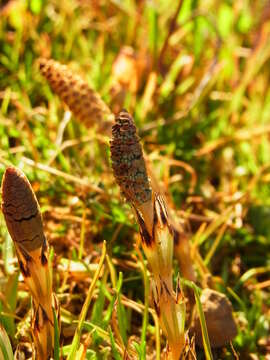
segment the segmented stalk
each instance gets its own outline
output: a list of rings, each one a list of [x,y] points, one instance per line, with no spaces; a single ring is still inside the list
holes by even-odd
[[[174,235],[174,231],[169,221],[167,208],[164,200],[161,195],[151,188],[151,183],[148,176],[141,146],[136,132],[136,128],[133,119],[127,111],[123,110],[116,118],[116,122],[112,131],[111,152],[112,166],[116,180],[120,187],[123,194],[132,205],[139,225],[143,248],[153,275],[153,293],[154,303],[160,322],[161,327],[168,340],[169,348],[168,358],[179,360],[185,344],[184,328],[185,314],[185,305],[180,286],[178,286],[178,290],[176,296],[173,290],[172,273],[173,269],[172,266]]]
[[[91,127],[96,125],[98,130],[109,136],[113,117],[110,110],[100,97],[98,93],[91,88],[86,81],[76,74],[65,65],[63,65],[56,61],[49,59],[41,58],[39,61],[39,66],[41,74],[47,79],[52,89],[70,109],[76,118],[87,127]]]
[[[44,234],[41,213],[36,197],[29,182],[23,172],[13,166],[6,169],[2,182],[2,209],[8,230],[14,242],[20,268],[33,299],[33,306],[32,329],[37,358],[43,360],[53,355],[54,341],[54,322],[53,307],[58,310],[56,299],[52,292],[52,282],[48,262],[48,246],[46,238]]]

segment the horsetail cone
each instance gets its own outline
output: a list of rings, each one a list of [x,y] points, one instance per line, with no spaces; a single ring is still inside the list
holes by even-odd
[[[161,227],[167,234],[167,212],[165,204],[162,197],[152,190],[149,178],[147,172],[143,152],[133,119],[131,115],[126,110],[122,110],[116,117],[112,131],[111,152],[112,166],[116,180],[124,196],[133,206],[140,229],[143,247],[154,275],[159,278],[160,271],[168,277],[171,277],[171,264],[172,258],[171,241],[168,242],[164,236],[164,241],[160,242],[157,241]]]
[[[111,153],[112,165],[115,178],[125,198],[132,204],[140,230],[143,248],[153,275],[153,287],[154,303],[160,322],[163,331],[167,338],[171,355],[171,359],[178,360],[181,354],[185,343],[184,332],[185,304],[182,300],[178,303],[173,290],[172,276],[173,240],[174,234],[173,229],[169,221],[166,204],[162,196],[156,190],[152,189],[147,172],[142,149],[133,119],[126,110],[122,110],[115,120],[115,124],[112,129]]]
[[[71,111],[78,120],[87,127],[91,127],[96,124],[99,131],[109,135],[112,123],[112,114],[97,92],[96,92],[90,87],[86,81],[76,74],[65,65],[51,59],[40,58],[39,61],[39,68],[41,73],[48,81],[52,89],[70,109]]]
[[[43,226],[38,203],[35,195],[28,180],[20,170],[13,167],[8,167],[5,172],[2,183],[2,209],[9,232],[13,240],[23,253],[28,253],[41,247],[47,243],[43,232]]]
[[[126,110],[122,110],[115,119],[115,124],[112,129],[111,154],[112,166],[116,180],[124,196],[133,206],[140,230],[143,247],[154,275],[158,280],[160,271],[167,277],[171,277],[171,265],[172,255],[171,246],[167,246],[168,244],[167,239],[161,242],[157,241],[160,229],[163,228],[167,234],[167,229],[164,228],[167,217],[166,207],[162,197],[152,190],[147,172],[142,149],[133,118]]]
[[[152,195],[152,191],[147,173],[140,140],[137,134],[133,118],[131,116],[126,110],[122,110],[116,118],[112,130],[111,152],[112,166],[116,180],[121,189],[122,192],[128,201],[138,206],[151,201]]]
[[[33,299],[34,314],[32,323],[33,327],[33,335],[38,359],[47,359],[52,353],[54,341],[54,323],[53,306],[56,310],[56,303],[52,291],[52,282],[47,257],[47,242],[44,234],[41,213],[36,197],[29,182],[23,172],[13,166],[6,169],[2,182],[2,209],[8,230],[15,246],[20,268]],[[40,339],[46,339],[46,341],[40,341]]]

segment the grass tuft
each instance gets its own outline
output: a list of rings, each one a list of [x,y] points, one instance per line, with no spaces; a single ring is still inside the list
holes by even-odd
[[[33,242],[20,237],[26,229],[16,222],[16,232],[10,238],[3,213],[0,218],[0,321],[8,335],[15,358],[34,358],[30,319],[34,307],[35,331],[43,325],[42,346],[54,341],[57,354],[65,359],[76,348],[78,359],[128,358],[161,359],[171,356],[166,340],[173,337],[170,324],[176,329],[175,318],[167,315],[176,312],[183,339],[184,356],[200,359],[206,358],[194,292],[187,284],[191,281],[198,286],[213,358],[224,359],[269,358],[270,299],[269,295],[270,149],[269,137],[270,97],[269,82],[270,36],[269,3],[261,0],[235,2],[214,0],[99,1],[13,0],[0,3],[0,179],[10,166],[22,169],[38,199],[50,253],[45,251],[48,265],[30,267],[28,254],[40,265],[41,248],[32,249]],[[61,312],[51,296],[46,302],[54,305],[57,318],[61,315],[59,344],[55,339],[57,330],[54,313],[46,308],[50,321],[46,322],[43,287],[36,289],[28,274],[30,268],[31,277],[44,283],[44,288],[53,288],[61,305]],[[78,334],[76,330],[83,306],[101,259],[104,239],[107,250],[101,273],[96,282],[85,318]],[[112,161],[110,157],[109,141],[115,117],[124,107],[134,116],[132,121],[124,114],[118,119]],[[115,180],[113,172],[116,164],[121,167]],[[37,219],[32,218],[32,230],[36,229]],[[230,326],[219,326],[222,321],[230,322]],[[138,135],[129,140],[136,127]],[[27,210],[23,200],[19,210]],[[52,334],[49,338],[44,335],[49,328]],[[223,303],[228,312],[224,320]],[[160,312],[160,307],[168,309],[168,313]],[[18,253],[25,261],[18,263]],[[120,192],[129,200],[125,204]],[[38,295],[41,303],[35,304]],[[70,346],[75,338],[76,346]]]

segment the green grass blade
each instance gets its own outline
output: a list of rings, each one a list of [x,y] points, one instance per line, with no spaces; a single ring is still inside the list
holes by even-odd
[[[113,334],[111,328],[109,328],[110,342],[111,340],[112,354],[114,359],[116,360],[120,360],[122,359],[116,347],[116,346]]]
[[[98,267],[96,271],[88,291],[87,296],[82,309],[80,316],[79,321],[71,346],[71,350],[69,355],[67,359],[70,360],[74,360],[76,355],[76,354],[80,341],[81,332],[83,327],[84,321],[86,317],[88,309],[90,305],[95,287],[98,279],[105,259],[106,251],[106,242],[104,241],[103,245],[102,252]]]
[[[192,287],[194,292],[196,303],[197,308],[199,316],[202,333],[203,338],[203,342],[205,354],[207,360],[213,360],[209,338],[207,328],[204,314],[200,298],[199,292],[197,286],[193,283],[192,282]]]
[[[154,4],[153,5],[149,5],[148,12],[149,33],[149,44],[153,57],[155,63],[157,58],[158,42],[158,13],[156,8]]]
[[[0,358],[4,360],[13,360],[14,358],[13,354],[12,349],[9,338],[3,326],[0,323]]]
[[[59,334],[59,330],[58,321],[55,309],[53,307],[54,323],[54,360],[58,360],[61,358],[59,357],[60,351]]]
[[[144,281],[144,292],[145,290],[144,299],[144,311],[142,329],[141,337],[140,354],[142,360],[147,358],[146,357],[146,340],[147,328],[149,321],[149,316],[148,312],[149,308],[149,291],[150,293],[149,286],[149,279],[147,275],[147,270],[144,261],[141,261],[142,266],[142,270]]]
[[[120,333],[124,344],[127,345],[127,322],[126,313],[121,301],[121,289],[123,280],[123,276],[122,272],[120,272],[117,286],[117,312],[119,328]]]
[[[14,314],[16,309],[17,299],[18,283],[19,273],[12,273],[14,274],[8,276],[7,283],[5,284],[4,291],[6,303],[7,305],[6,305],[0,301],[0,321],[5,328],[8,334],[13,338],[15,334],[16,330],[15,321],[13,314]]]

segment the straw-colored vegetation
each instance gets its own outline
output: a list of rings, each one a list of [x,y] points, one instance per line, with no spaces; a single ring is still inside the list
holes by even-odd
[[[0,227],[0,358],[9,359],[150,359],[268,359],[270,319],[269,273],[270,235],[270,156],[269,127],[270,111],[269,68],[270,60],[270,4],[268,0],[242,1],[146,1],[12,0],[0,5],[0,161],[2,216]]]

